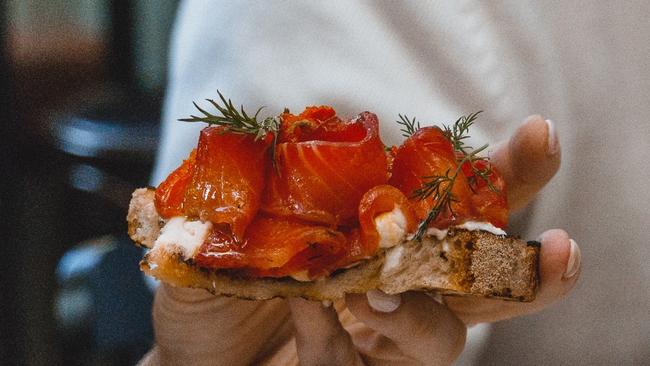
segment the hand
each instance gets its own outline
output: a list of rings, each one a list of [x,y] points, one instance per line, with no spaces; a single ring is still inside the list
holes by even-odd
[[[395,365],[404,364],[449,365],[455,360],[465,345],[466,325],[484,322],[491,322],[536,312],[564,297],[573,287],[577,280],[580,267],[580,252],[576,243],[563,230],[549,230],[541,235],[540,269],[541,285],[535,301],[528,303],[505,302],[493,299],[462,297],[444,297],[445,305],[422,293],[407,293],[393,297],[376,291],[363,295],[347,295],[346,300],[347,308],[357,320],[345,328],[340,323],[335,309],[324,307],[319,303],[296,299],[289,300],[296,333],[297,352],[302,365],[330,364],[361,365]],[[508,186],[508,198],[512,209],[522,208],[554,175],[560,165],[560,151],[556,133],[552,122],[547,122],[538,116],[531,116],[525,122],[508,142],[500,146],[491,159],[503,174]]]
[[[300,299],[263,301],[254,302],[212,295],[203,290],[179,289],[162,284],[156,295],[153,311],[156,345],[141,363],[145,365],[187,364],[198,365],[242,365],[267,360],[275,354],[285,364],[290,360],[296,361],[295,350],[289,340],[295,335],[297,355],[302,365],[327,364],[355,365],[410,364],[449,365],[463,349],[467,324],[490,322],[535,312],[562,298],[576,283],[580,266],[580,250],[563,230],[551,230],[541,234],[542,249],[540,255],[541,286],[536,300],[530,303],[517,303],[478,298],[445,297],[446,306],[422,293],[406,293],[399,296],[388,296],[376,291],[365,295],[350,295],[346,297],[346,306],[356,319],[344,329],[335,308]],[[512,209],[522,208],[546,184],[558,169],[560,161],[559,145],[553,129],[538,115],[528,119],[509,141],[496,150],[491,158],[503,174],[508,184],[508,198]]]
[[[153,307],[153,316],[155,339],[154,347],[139,365],[249,365],[273,352],[292,336],[292,328],[289,310],[285,300],[277,299],[266,301],[250,301],[222,296],[215,296],[202,289],[177,288],[161,283],[156,294]]]

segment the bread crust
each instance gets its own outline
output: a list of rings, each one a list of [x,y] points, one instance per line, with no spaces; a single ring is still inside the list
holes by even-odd
[[[540,245],[536,242],[526,242],[514,237],[499,236],[483,231],[470,231],[454,228],[450,229],[446,237],[440,240],[430,235],[421,241],[408,241],[389,249],[380,251],[378,255],[351,268],[338,270],[325,279],[308,282],[301,282],[289,277],[279,278],[244,278],[222,270],[212,270],[199,267],[190,260],[184,260],[182,255],[172,247],[153,246],[164,222],[155,212],[153,189],[142,188],[134,191],[127,217],[130,237],[138,244],[152,249],[145,256],[139,265],[144,272],[170,284],[181,287],[202,288],[216,294],[259,300],[281,297],[301,297],[316,300],[333,300],[341,298],[347,293],[363,293],[373,289],[378,289],[390,294],[401,293],[407,291],[435,291],[446,295],[479,296],[518,301],[533,301],[539,283],[538,264]]]

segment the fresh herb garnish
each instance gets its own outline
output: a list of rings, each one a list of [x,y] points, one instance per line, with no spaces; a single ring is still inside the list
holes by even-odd
[[[188,118],[179,119],[180,121],[189,122],[204,122],[212,125],[225,126],[228,132],[239,134],[254,134],[256,140],[266,137],[267,133],[277,134],[279,127],[279,122],[277,118],[273,117],[268,117],[262,120],[258,120],[258,115],[264,107],[260,107],[253,116],[249,116],[245,111],[243,105],[240,106],[239,110],[235,107],[231,100],[224,97],[219,90],[218,92],[221,104],[217,101],[210,99],[205,99],[219,111],[220,115],[213,114],[201,108],[197,103],[193,102],[194,106],[205,116],[201,116],[192,115]]]
[[[473,125],[476,120],[478,116],[482,111],[477,112],[473,113],[466,116],[462,116],[456,120],[452,127],[443,124],[443,131],[444,133],[452,144],[455,150],[461,152],[466,153],[466,149],[471,149],[471,146],[465,146],[464,140],[470,137],[468,134],[469,128]]]
[[[471,190],[475,193],[479,178],[483,180],[491,191],[497,192],[498,190],[492,183],[489,178],[491,174],[491,166],[488,162],[489,158],[476,155],[476,153],[481,151],[488,147],[487,144],[473,151],[472,147],[465,144],[465,140],[469,138],[469,129],[477,119],[478,115],[484,111],[479,111],[468,115],[460,117],[451,127],[443,124],[443,131],[453,146],[455,151],[459,152],[461,156],[472,156],[468,161],[473,174],[469,179],[469,185]],[[484,167],[480,168],[477,166],[479,161],[485,162]]]
[[[193,102],[194,106],[204,115],[201,116],[192,115],[188,118],[179,119],[179,121],[190,122],[203,122],[213,125],[226,127],[224,132],[239,134],[250,134],[255,136],[255,140],[264,139],[270,132],[273,136],[272,149],[272,160],[274,167],[278,170],[275,159],[275,152],[280,124],[279,119],[275,117],[267,117],[262,120],[258,120],[258,116],[264,107],[258,108],[255,114],[251,116],[245,111],[242,104],[238,110],[234,105],[230,99],[226,99],[219,90],[217,91],[220,101],[216,101],[211,99],[206,99],[212,106],[216,108],[219,114],[213,114],[200,107],[196,102]]]
[[[418,122],[414,116],[413,119],[409,119],[408,116],[399,114],[398,115],[400,119],[395,122],[404,127],[400,131],[402,132],[402,136],[407,138],[411,136],[421,128],[419,121]]]

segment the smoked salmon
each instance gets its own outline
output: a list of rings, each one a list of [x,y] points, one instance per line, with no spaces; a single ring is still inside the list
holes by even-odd
[[[321,107],[321,114],[315,114],[316,110],[309,110],[298,116],[283,114],[281,128],[288,131],[281,135],[275,154],[278,173],[270,175],[262,206],[264,212],[278,216],[298,218],[307,221],[335,226],[340,225],[354,225],[357,220],[359,202],[364,193],[374,186],[386,183],[388,178],[388,159],[379,136],[378,121],[376,115],[366,111],[350,121],[341,121],[328,110]]]
[[[184,207],[184,199],[187,188],[191,179],[196,159],[196,149],[194,149],[188,158],[161,183],[157,188],[155,194],[155,204],[157,211],[161,217],[168,218],[185,214]]]
[[[242,242],[235,242],[232,237],[218,229],[213,231],[201,248],[194,260],[201,266],[213,268],[237,268],[241,269],[240,273],[253,276],[276,277],[282,277],[301,272],[310,278],[327,274],[333,270],[332,265],[347,256],[348,246],[346,236],[342,232],[323,226],[302,222],[295,219],[259,215],[250,225]]]
[[[417,227],[417,220],[411,204],[406,196],[398,188],[388,185],[381,185],[372,188],[364,194],[359,205],[359,212],[360,240],[362,245],[361,252],[366,255],[371,255],[375,253],[378,247],[380,240],[379,234],[375,225],[375,218],[381,214],[393,211],[395,209],[399,209],[406,219],[406,233],[412,233]]]
[[[260,205],[266,172],[270,164],[270,158],[267,153],[273,137],[256,140],[253,135],[228,133],[223,127],[207,127],[201,131],[196,153],[159,186],[156,196],[156,204],[164,218],[175,215],[181,211],[186,216],[229,226],[232,233],[239,239],[243,238],[244,231],[256,215]],[[180,197],[183,190],[182,202]]]
[[[423,184],[433,177],[440,176],[453,175],[458,167],[453,146],[440,128],[436,127],[423,127],[405,140],[396,152],[392,167],[392,175],[388,183],[401,190],[409,199],[415,212],[416,217],[420,221],[424,219],[435,204],[434,195],[421,199],[415,196],[417,190],[421,188]],[[471,205],[467,202],[471,195],[471,191],[466,178],[463,174],[458,174],[451,190],[454,200],[451,211],[447,208],[441,212],[431,225],[435,227],[444,229],[454,224],[460,224],[465,220],[472,217]]]
[[[505,229],[508,222],[508,213],[507,190],[505,182],[501,174],[496,167],[485,160],[478,160],[473,163],[476,170],[487,172],[487,177],[491,185],[484,179],[477,177],[469,162],[465,162],[462,167],[463,173],[467,179],[472,191],[471,202],[473,209],[473,214],[472,219],[482,221],[487,221],[499,228]]]

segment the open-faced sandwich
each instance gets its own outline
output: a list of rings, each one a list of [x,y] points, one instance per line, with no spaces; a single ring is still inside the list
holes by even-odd
[[[214,293],[253,299],[296,296],[327,301],[340,298],[346,293],[362,293],[375,288],[390,294],[413,290],[434,291],[444,294],[471,295],[526,301],[534,299],[538,281],[539,243],[523,241],[505,234],[508,216],[505,182],[486,157],[479,156],[488,146],[473,149],[466,145],[467,132],[479,113],[463,116],[447,127],[421,127],[417,121],[401,115],[399,122],[406,140],[399,146],[387,147],[380,141],[378,116],[366,111],[349,120],[340,119],[330,106],[308,107],[297,116],[286,110],[280,116],[258,119],[258,114],[248,115],[220,94],[218,101],[208,100],[216,110],[212,113],[197,107],[202,114],[184,121],[207,122],[191,155],[156,188],[144,188],[134,191],[127,219],[132,240],[149,249],[140,265],[144,272],[172,285],[206,289]]]

